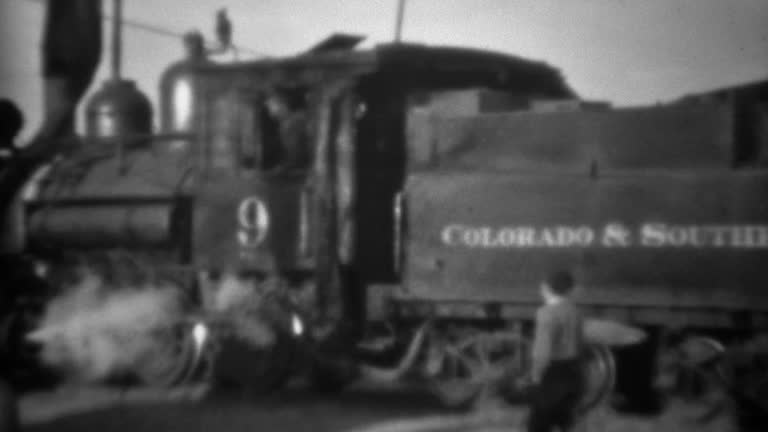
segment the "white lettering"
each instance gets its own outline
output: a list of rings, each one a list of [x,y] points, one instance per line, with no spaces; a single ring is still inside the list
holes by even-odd
[[[726,245],[726,235],[728,234],[729,228],[727,227],[713,226],[715,227],[711,227],[711,232],[714,237],[712,243],[713,246],[718,247],[722,247]]]
[[[630,245],[630,234],[628,229],[624,225],[617,223],[610,223],[605,228],[603,232],[602,245],[608,247],[625,247]]]
[[[680,227],[668,227],[666,238],[667,243],[673,246],[684,246],[687,242],[687,234],[684,228]]]
[[[457,241],[454,238],[454,233],[463,229],[460,225],[449,225],[444,228],[442,232],[441,238],[443,243],[447,245],[452,246],[458,245]]]
[[[553,234],[550,230],[545,229],[541,234],[541,239],[540,237],[541,245],[542,246],[558,246],[558,243]]]
[[[495,229],[486,226],[480,227],[474,227],[457,224],[452,224],[444,227],[440,235],[442,243],[449,246],[464,246],[474,248],[515,248],[538,247],[586,247],[591,245],[595,238],[594,231],[588,226],[574,227],[558,226],[550,228],[537,229],[532,227],[506,227]]]
[[[482,231],[474,229],[476,230],[465,230],[463,237],[465,244],[472,247],[480,245],[482,241]]]
[[[440,234],[441,242],[447,246],[491,249],[508,248],[546,248],[591,247],[600,246],[610,248],[619,247],[683,248],[768,248],[768,225],[674,225],[662,223],[647,223],[637,227],[637,235],[626,225],[616,222],[610,222],[600,232],[599,243],[596,243],[596,230],[588,226],[564,226],[560,225],[548,227],[518,226],[505,226],[496,228],[488,226],[473,226],[458,224],[451,224],[444,227]],[[250,221],[242,225],[249,227],[255,225]]]
[[[594,242],[595,235],[594,231],[590,227],[582,226],[576,230],[575,237],[576,243],[580,246],[585,247],[590,245]]]
[[[262,200],[257,196],[251,196],[242,200],[238,206],[237,213],[238,230],[236,234],[237,241],[241,246],[251,248],[258,246],[263,241],[267,234],[269,227],[269,214],[266,206]]]
[[[529,227],[525,227],[518,230],[518,243],[520,247],[530,247],[536,245],[534,240],[535,236],[535,230]]]
[[[758,231],[757,235],[753,237],[749,237],[753,240],[757,240],[752,243],[753,247],[764,248],[768,246],[768,227],[762,226],[755,227],[749,227]]]
[[[516,237],[516,231],[512,229],[502,229],[499,233],[499,240],[500,245],[506,247],[510,247],[515,245]],[[521,237],[519,241],[523,241]]]
[[[665,229],[663,224],[649,224],[643,226],[641,230],[641,245],[649,247],[656,247],[663,246],[664,242],[664,233]]]

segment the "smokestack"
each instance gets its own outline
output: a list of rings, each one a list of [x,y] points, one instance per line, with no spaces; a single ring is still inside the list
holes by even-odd
[[[49,0],[47,3],[45,25],[42,47],[42,61],[45,114],[44,121],[31,142],[22,152],[22,159],[0,172],[0,208],[7,209],[19,189],[35,171],[38,166],[60,150],[62,140],[74,134],[74,119],[76,106],[90,84],[100,60],[102,34],[101,29],[101,2],[97,0]],[[5,222],[5,215],[0,215],[0,224]]]

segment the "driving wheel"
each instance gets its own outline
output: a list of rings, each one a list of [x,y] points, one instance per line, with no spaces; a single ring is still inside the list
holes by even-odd
[[[465,334],[451,338],[433,341],[427,367],[431,380],[431,391],[446,405],[452,407],[468,406],[479,397],[499,393],[505,383],[513,382],[528,370],[528,341],[521,336],[505,332],[494,332],[472,331]]]
[[[135,372],[141,382],[147,385],[155,387],[170,387],[181,383],[192,364],[195,354],[195,343],[183,329],[173,328],[164,330],[155,334],[153,346],[136,362]]]

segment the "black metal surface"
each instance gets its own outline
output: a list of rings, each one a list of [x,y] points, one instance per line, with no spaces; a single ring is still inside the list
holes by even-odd
[[[83,249],[105,247],[151,247],[170,246],[174,238],[174,215],[175,207],[173,199],[117,200],[79,200],[52,202],[39,202],[29,207],[27,218],[27,235],[32,245],[50,247]],[[185,218],[177,213],[177,223],[181,223]]]
[[[526,111],[468,116],[443,115],[430,113],[426,116],[411,116],[419,133],[412,132],[408,147],[412,158],[408,163],[413,167],[453,165],[471,169],[488,169],[521,172],[587,172],[594,166],[600,171],[655,169],[700,170],[727,169],[735,162],[738,149],[732,124],[733,108],[726,104],[691,104],[675,106],[625,109],[613,111],[586,111],[539,113]]]

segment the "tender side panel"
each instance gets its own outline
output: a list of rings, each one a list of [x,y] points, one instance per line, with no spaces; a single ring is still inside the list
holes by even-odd
[[[552,270],[562,268],[572,268],[585,287],[580,298],[587,303],[617,306],[693,307],[768,310],[768,265],[768,173],[674,174],[633,175],[592,178],[585,176],[532,176],[448,172],[414,175],[406,188],[409,211],[404,299],[506,302],[536,302],[538,281]]]
[[[448,116],[427,112],[413,112],[408,116],[409,162],[413,168],[438,165],[477,169],[508,170],[520,172],[539,172],[543,170],[560,172],[584,173],[595,168],[602,170],[655,169],[727,169],[734,164],[737,151],[733,126],[733,109],[730,104],[682,104],[662,107],[627,109],[612,111],[585,111],[541,113],[533,112],[519,112],[465,116]]]

